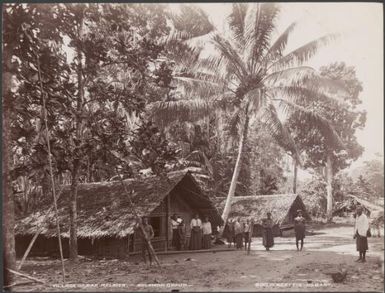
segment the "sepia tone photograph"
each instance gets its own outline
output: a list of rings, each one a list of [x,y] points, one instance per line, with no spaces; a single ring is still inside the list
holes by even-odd
[[[280,3],[206,3],[2,3],[2,290],[8,292],[369,292],[384,292],[384,142],[383,5],[379,3]]]

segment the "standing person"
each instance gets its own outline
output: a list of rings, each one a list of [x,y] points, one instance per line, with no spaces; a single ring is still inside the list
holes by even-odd
[[[177,238],[178,240],[176,248],[177,250],[181,250],[184,248],[185,242],[185,225],[183,219],[179,217],[180,218],[177,218],[178,225],[177,232]]]
[[[200,219],[198,213],[197,215],[196,213],[195,218],[192,219],[190,224],[191,230],[190,243],[190,247],[189,245],[190,250],[197,250],[201,249],[202,243],[202,223]]]
[[[245,250],[247,250],[247,247],[251,236],[250,234],[251,230],[251,226],[249,218],[248,220],[247,218],[246,223],[244,223],[244,238],[245,246]]]
[[[228,219],[224,229],[223,235],[226,239],[228,243],[228,247],[230,248],[232,243],[235,243],[234,238],[235,238],[234,227],[234,223],[230,220]]]
[[[177,236],[177,231],[179,223],[177,221],[177,216],[178,215],[174,214],[170,217],[171,221],[172,237],[171,246],[175,248],[176,248],[178,244],[178,238],[177,240],[178,234]]]
[[[212,227],[207,216],[205,216],[204,221],[202,225],[203,239],[203,249],[210,249],[211,247],[211,243]]]
[[[275,246],[274,245],[273,228],[274,223],[271,217],[271,213],[269,211],[267,214],[267,218],[266,218],[262,220],[263,234],[263,246],[265,247],[266,251],[269,251],[271,247]]]
[[[296,242],[297,251],[302,251],[304,242],[305,234],[305,219],[302,214],[302,212],[301,210],[297,210],[297,216],[294,220],[294,228],[295,232]],[[301,241],[301,246],[299,249],[299,241]]]
[[[148,218],[144,217],[142,219],[142,223],[145,235],[142,232],[142,231],[139,226],[139,222],[136,226],[136,231],[137,231],[142,242],[141,241],[141,246],[142,256],[145,264],[147,264],[146,254],[148,254],[150,265],[151,267],[153,259],[152,258],[152,254],[150,250],[149,243],[145,240],[146,236],[147,238],[150,242],[152,238],[153,240],[154,234],[153,228],[148,222]]]
[[[240,225],[240,220],[239,218],[235,220],[234,227],[235,239],[236,247],[237,249],[241,249],[243,246],[243,228],[241,224]]]
[[[355,232],[354,239],[356,239],[356,246],[357,250],[359,253],[359,258],[355,261],[360,262],[366,262],[365,255],[366,257],[366,252],[368,249],[368,244],[367,237],[369,229],[369,224],[367,216],[363,213],[363,208],[360,206],[358,206],[356,211]]]

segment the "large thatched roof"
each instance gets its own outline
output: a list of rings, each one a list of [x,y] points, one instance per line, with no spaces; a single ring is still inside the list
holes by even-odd
[[[78,218],[77,225],[79,238],[90,237],[96,238],[108,236],[123,237],[134,232],[135,219],[129,204],[128,198],[120,181],[113,181],[109,182],[81,184],[78,187]],[[184,170],[168,173],[167,178],[161,178],[154,176],[141,179],[126,179],[124,182],[129,192],[133,192],[132,199],[139,216],[148,215],[156,209],[170,192],[175,189],[183,190],[182,194],[189,204],[199,211],[204,210],[215,222],[222,221],[213,203],[200,190],[199,186],[191,174]],[[44,218],[52,203],[52,199],[46,199],[37,211],[27,217],[17,219],[15,230],[16,234],[23,235],[35,234],[38,228],[42,228],[42,234],[48,237],[56,236],[55,214],[53,210],[49,213],[46,222]],[[70,186],[64,186],[62,194],[58,202],[58,212],[60,220],[62,236],[69,237],[69,204]]]
[[[310,219],[305,207],[300,196],[293,194],[277,194],[273,195],[243,196],[237,196],[233,198],[230,212],[229,219],[240,218],[243,220],[248,219],[254,219],[254,223],[260,223],[263,218],[266,218],[266,213],[271,211],[273,220],[278,224],[282,224],[290,221],[289,216],[289,211],[294,212],[298,209],[302,210],[305,218]],[[226,197],[217,197],[215,200],[217,208],[221,213],[225,207]]]

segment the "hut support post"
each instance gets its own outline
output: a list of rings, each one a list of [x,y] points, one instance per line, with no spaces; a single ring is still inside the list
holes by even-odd
[[[150,252],[154,259],[157,265],[160,266],[160,264],[159,260],[151,243],[147,236],[142,223],[140,220],[140,218],[137,213],[134,205],[132,201],[131,195],[128,191],[126,187],[120,174],[116,168],[116,171],[119,178],[124,190],[127,195],[129,202],[130,208],[136,219],[139,224],[139,227],[143,235],[145,240],[147,243],[149,247]]]
[[[34,243],[41,232],[43,230],[40,228],[35,234],[31,241],[30,242],[26,250],[20,263],[17,268],[19,270],[20,270],[29,253],[32,248]]]
[[[166,198],[166,242],[165,251],[168,251],[169,245],[169,233],[170,229],[169,225],[170,209],[170,194],[168,194]]]

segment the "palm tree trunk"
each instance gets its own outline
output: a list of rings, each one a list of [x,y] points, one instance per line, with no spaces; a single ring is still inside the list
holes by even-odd
[[[73,165],[71,173],[71,194],[69,206],[70,214],[70,227],[69,250],[69,259],[72,261],[78,261],[77,230],[77,189],[80,165],[79,158],[73,158]],[[76,136],[79,142],[81,139],[81,126],[82,122],[81,113],[83,109],[84,91],[83,68],[82,64],[83,60],[83,55],[80,47],[78,44],[77,51],[77,84],[78,89],[77,98],[77,113],[75,121],[76,126]],[[84,20],[84,10],[83,10],[78,30],[78,34],[79,42],[83,41],[82,40]]]
[[[296,194],[297,188],[297,176],[298,168],[298,164],[296,159],[294,159],[294,171],[293,186],[293,193]]]
[[[245,142],[247,138],[247,135],[249,123],[248,110],[247,111],[248,105],[246,108],[245,115],[246,117],[241,136],[240,137],[238,152],[236,163],[234,169],[232,179],[227,197],[224,210],[223,209],[222,218],[225,224],[227,220],[230,213],[232,198],[234,197],[238,180],[239,175],[241,167],[242,158]]]
[[[3,121],[2,126],[2,144],[3,153],[2,168],[3,172],[2,177],[3,207],[2,229],[3,247],[3,257],[4,265],[3,274],[4,286],[8,286],[13,283],[13,275],[6,268],[13,270],[16,270],[16,260],[15,245],[14,228],[15,222],[14,207],[14,203],[11,174],[10,174],[12,162],[11,147],[11,135],[10,131],[11,127],[11,106],[12,70],[11,57],[13,53],[9,51],[14,47],[9,43],[8,46],[4,47],[3,60],[3,106],[2,117]]]
[[[332,183],[333,177],[332,164],[332,160],[331,155],[329,152],[327,155],[326,171],[326,175],[327,187],[326,185],[327,193],[327,213],[326,211],[327,217],[327,221],[330,222],[332,221],[333,198],[332,193]]]

